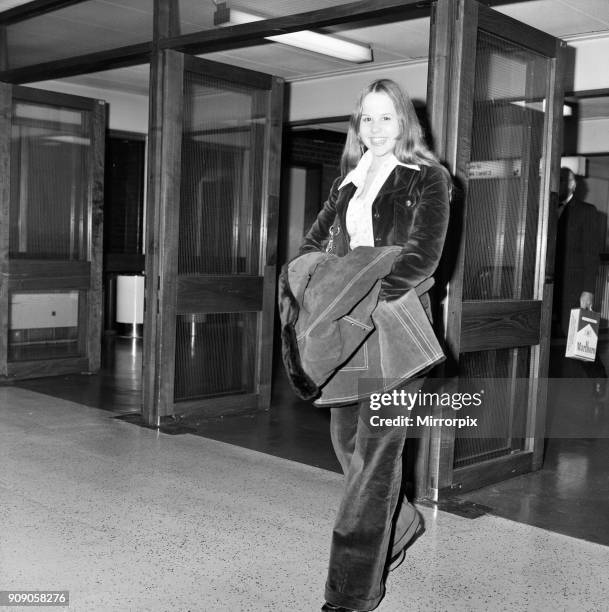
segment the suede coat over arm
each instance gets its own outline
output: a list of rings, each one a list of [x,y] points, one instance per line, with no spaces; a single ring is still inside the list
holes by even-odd
[[[374,392],[388,391],[443,360],[444,356],[415,290],[408,291],[399,300],[378,302],[381,280],[388,272],[401,251],[399,247],[358,247],[341,258],[333,254],[314,252],[300,256],[283,271],[280,281],[279,298],[284,363],[292,386],[297,394],[305,400],[318,396],[315,405],[335,405],[359,401]],[[434,282],[430,278],[418,287],[420,293],[425,293]]]

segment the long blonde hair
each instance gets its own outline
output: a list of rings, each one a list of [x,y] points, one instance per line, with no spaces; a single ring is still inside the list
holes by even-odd
[[[396,111],[400,129],[400,134],[397,139],[394,153],[399,162],[422,165],[439,165],[438,159],[425,143],[422,129],[410,97],[391,79],[380,79],[374,81],[361,91],[354,110],[351,116],[346,140],[341,159],[341,174],[345,175],[357,165],[365,150],[364,146],[359,137],[360,125],[364,98],[370,93],[385,93],[392,101]]]

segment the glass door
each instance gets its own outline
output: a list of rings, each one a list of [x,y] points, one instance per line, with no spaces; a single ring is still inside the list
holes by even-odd
[[[0,152],[3,169],[3,183],[1,192],[0,253],[1,278],[0,335],[0,376],[13,379],[96,371],[100,366],[102,289],[101,285],[105,102],[17,86],[2,85],[2,146]]]
[[[434,11],[430,60],[433,66],[429,95],[437,148],[457,180],[449,255],[442,271],[449,285],[444,303],[445,335],[452,362],[446,369],[446,377],[456,376],[458,389],[482,394],[481,405],[466,411],[478,423],[472,428],[438,427],[430,432],[429,451],[428,496],[435,498],[454,491],[471,489],[540,467],[543,452],[551,314],[554,227],[552,211],[558,180],[565,43],[470,0],[439,0]],[[457,416],[452,406],[441,409],[443,417]]]
[[[163,224],[148,228],[159,236],[157,296],[151,278],[155,273],[152,259],[147,270],[147,304],[159,302],[156,316],[147,309],[145,327],[145,346],[165,347],[158,359],[144,365],[144,417],[152,424],[164,416],[192,411],[210,415],[267,408],[270,402],[273,332],[275,300],[277,227],[282,109],[282,82],[273,77],[172,52],[164,52],[168,97],[164,110],[171,114],[163,124],[164,135],[160,153],[171,168],[171,192],[162,211]]]

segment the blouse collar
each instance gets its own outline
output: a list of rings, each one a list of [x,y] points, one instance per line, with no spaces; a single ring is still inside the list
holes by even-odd
[[[339,189],[348,184],[352,183],[359,188],[365,183],[367,173],[372,161],[373,155],[371,151],[367,150],[362,157],[355,168],[349,172],[339,186]],[[419,165],[402,163],[392,153],[384,163],[383,169],[386,171],[387,175],[398,165],[403,166],[417,171],[421,171]]]

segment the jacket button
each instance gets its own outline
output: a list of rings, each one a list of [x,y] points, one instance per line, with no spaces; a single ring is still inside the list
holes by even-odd
[[[377,244],[381,242],[381,238],[380,237],[376,237],[375,239],[375,243],[377,243]]]
[[[380,218],[380,214],[378,211],[374,213],[373,216],[375,219],[379,219]]]
[[[413,205],[413,201],[411,199],[407,199],[406,202],[405,201],[407,207],[411,207]]]

